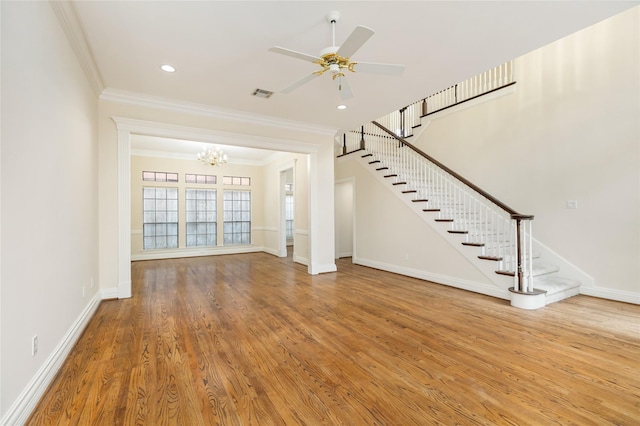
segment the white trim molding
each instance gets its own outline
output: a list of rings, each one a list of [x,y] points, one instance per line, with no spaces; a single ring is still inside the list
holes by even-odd
[[[137,254],[131,254],[131,261],[151,260],[192,257],[209,256],[231,254],[250,253],[266,251],[264,247],[252,246],[220,246],[216,247],[207,247],[183,248],[172,250],[150,250]]]
[[[179,159],[192,161],[194,158],[194,153],[179,153],[153,150],[133,149],[132,147],[131,154],[132,156],[153,157],[158,158]],[[279,157],[284,157],[287,153],[275,151],[273,153],[268,155],[262,160],[258,161],[254,160],[230,158],[227,163],[236,165],[259,166],[263,166],[277,160]]]
[[[220,108],[207,105],[153,96],[132,92],[108,88],[103,90],[100,99],[106,101],[129,104],[143,107],[161,109],[194,115],[205,116],[223,120],[254,124],[294,131],[300,131],[317,135],[334,137],[338,130],[335,128],[325,127],[297,121],[280,119],[276,117],[253,114],[240,111]]]
[[[353,257],[353,263],[398,274],[424,280],[436,284],[444,285],[474,292],[507,300],[512,299],[508,291],[489,284],[480,283],[420,270],[400,266],[374,260],[358,257]]]
[[[303,264],[301,265],[309,266],[309,262],[310,263],[308,258],[304,257],[298,255],[294,252],[292,256],[293,261],[296,263]]]
[[[117,159],[118,189],[117,200],[118,222],[118,298],[131,297],[131,208],[130,188],[131,180],[130,171],[131,133],[137,134],[224,144],[229,145],[251,147],[304,154],[308,154],[309,168],[309,187],[310,201],[309,220],[310,224],[317,224],[325,216],[316,199],[319,192],[318,175],[325,173],[326,169],[320,169],[319,152],[323,152],[322,160],[326,161],[326,150],[322,151],[323,144],[283,139],[279,139],[236,133],[141,120],[123,117],[111,116],[117,130]],[[328,265],[314,264],[315,259],[322,254],[316,247],[324,237],[318,225],[310,228],[309,234],[310,258],[308,269],[309,273],[331,272],[336,270],[335,264]]]
[[[0,424],[5,425],[20,425],[24,424],[40,399],[54,378],[60,368],[71,351],[74,345],[95,313],[102,299],[102,292],[98,291],[90,301],[49,356],[45,361],[2,418]]]
[[[580,286],[580,294],[590,296],[606,299],[640,305],[640,293],[636,292],[632,292],[600,287],[596,286],[590,287],[584,287]]]
[[[170,138],[190,140],[215,144],[254,148],[297,153],[315,153],[320,148],[317,144],[294,140],[289,140],[281,138],[274,138],[215,130],[197,128],[114,116],[112,118],[118,129],[131,133]]]
[[[71,1],[66,1],[50,0],[49,3],[78,60],[80,65],[84,72],[90,85],[96,96],[100,96],[104,89],[103,79],[97,66],[80,20],[78,16],[75,4]]]
[[[102,300],[105,300],[118,299],[118,288],[107,288],[105,289],[100,289],[101,297]]]
[[[131,297],[131,268],[130,264],[131,246],[131,215],[130,211],[131,197],[131,188],[130,171],[131,167],[130,144],[130,131],[118,128],[118,144],[117,148],[118,162],[118,205],[126,208],[126,212],[119,210],[118,221],[118,298],[127,298]]]

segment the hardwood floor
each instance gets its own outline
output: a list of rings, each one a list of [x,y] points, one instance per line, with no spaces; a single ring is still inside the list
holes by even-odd
[[[523,425],[573,424],[580,425],[640,425],[640,306],[578,296],[535,311],[518,310],[501,300],[350,264],[350,259],[338,261],[339,272],[312,276],[300,265],[262,253],[139,262],[132,263],[133,298],[124,300],[104,301],[27,424],[36,425],[357,425],[500,424]]]

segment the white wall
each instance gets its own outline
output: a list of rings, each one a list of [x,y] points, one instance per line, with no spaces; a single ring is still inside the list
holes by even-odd
[[[534,237],[589,277],[581,288],[581,293],[640,303],[640,137],[640,6],[610,19],[516,59],[515,64],[517,82],[515,92],[467,109],[430,116],[429,124],[414,144],[433,157],[522,213],[535,215],[533,226]],[[357,242],[355,249],[358,255],[387,263],[394,268],[405,268],[408,260],[401,258],[402,250],[420,256],[436,242],[425,235],[423,246],[415,247],[415,234],[407,233],[412,216],[398,222],[399,213],[385,194],[378,193],[377,182],[357,169],[346,171],[338,160],[336,178],[356,177]],[[399,238],[390,236],[386,228],[391,220],[399,229]],[[419,269],[430,273],[439,271],[426,262],[421,262]],[[566,200],[578,200],[578,209],[566,209]],[[461,271],[456,276],[473,280],[473,276]]]
[[[153,259],[233,253],[253,251],[259,251],[263,250],[264,230],[263,222],[264,218],[264,198],[262,166],[241,164],[231,162],[224,165],[215,167],[196,161],[196,151],[192,160],[136,155],[132,155],[131,160],[131,254],[132,260]],[[179,190],[179,222],[178,226],[179,244],[178,249],[152,250],[143,250],[142,193],[142,188],[148,186],[173,187]],[[206,189],[215,189],[217,193],[217,208],[218,214],[217,229],[218,243],[221,247],[186,247],[185,188]],[[251,192],[252,210],[252,219],[251,246],[223,246],[223,193],[225,189],[247,190]],[[142,180],[142,171],[154,171],[178,173],[178,182],[151,182]],[[191,184],[185,183],[185,173],[217,176],[217,184]],[[223,184],[223,176],[230,176],[249,177],[251,181],[251,186],[231,186]]]
[[[30,397],[38,397],[36,388],[43,383],[41,375],[60,351],[69,332],[98,297],[97,120],[97,100],[48,2],[2,2],[1,24],[2,38],[2,148],[1,183],[2,187],[1,256],[1,386],[0,414],[4,423],[13,424]],[[31,338],[38,334],[39,348],[37,356],[31,357]]]
[[[355,202],[354,197],[354,191],[355,181],[351,179],[337,181],[335,185],[335,204],[336,258],[349,257],[353,256],[353,230],[355,210],[354,209]]]
[[[353,180],[355,196],[355,244],[353,258],[354,263],[467,289],[508,299],[508,293],[491,282],[474,264],[469,261],[434,229],[425,222],[423,217],[429,213],[420,212],[420,216],[413,211],[389,189],[381,184],[356,158],[357,153],[337,159],[335,171],[337,180]]]
[[[264,241],[265,251],[275,255],[279,254],[281,246],[281,236],[284,231],[280,229],[281,219],[280,215],[281,189],[281,173],[292,169],[291,178],[294,191],[294,246],[293,260],[298,263],[309,265],[309,245],[308,218],[309,214],[308,169],[308,155],[290,153],[264,166],[263,170],[264,186],[264,222],[265,236]]]
[[[118,207],[122,201],[119,197],[119,136],[130,130],[118,130],[114,116],[127,128],[145,128],[142,134],[267,149],[289,152],[308,153],[309,207],[309,218],[314,220],[315,230],[309,224],[309,271],[314,274],[335,270],[333,232],[333,216],[324,212],[333,210],[333,138],[334,130],[310,128],[299,123],[281,123],[252,117],[240,113],[236,116],[218,113],[217,109],[179,102],[157,102],[155,98],[102,94],[99,106],[99,153],[100,163],[99,186],[99,207],[101,216],[99,228],[101,289],[109,294],[120,294],[123,287],[127,286],[123,263],[126,264],[129,254],[119,247],[119,224],[120,212],[129,209]],[[300,226],[306,225],[299,221]]]
[[[416,143],[422,149],[522,213],[535,215],[534,236],[545,245],[591,276],[595,284],[591,289],[583,287],[582,292],[602,296],[640,295],[640,63],[640,6],[516,59],[515,65],[517,85],[515,93],[464,111],[433,120]],[[578,200],[578,210],[566,209],[566,200]]]

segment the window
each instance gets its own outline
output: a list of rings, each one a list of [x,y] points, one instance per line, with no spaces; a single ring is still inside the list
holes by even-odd
[[[285,212],[286,232],[286,236],[287,240],[292,240],[294,236],[293,234],[294,214],[294,201],[293,194],[285,194]]]
[[[223,233],[224,245],[228,245],[251,244],[251,195],[250,191],[245,191],[225,190],[223,202],[224,209],[223,216],[224,221],[223,226]]]
[[[250,177],[242,177],[228,176],[224,176],[223,179],[223,184],[226,185],[234,185],[249,186],[251,185],[251,181]]]
[[[158,172],[147,171],[143,171],[142,174],[143,181],[167,182],[178,182],[178,173]]]
[[[186,183],[209,184],[216,184],[217,182],[217,177],[214,175],[187,174],[186,174],[185,175],[185,181]]]
[[[143,247],[145,250],[158,249],[178,248],[178,188],[150,187],[143,187]]]
[[[186,220],[186,247],[207,246],[217,246],[217,223],[216,219],[217,209],[217,195],[216,190],[208,189],[186,189],[185,194],[186,210],[185,208]]]

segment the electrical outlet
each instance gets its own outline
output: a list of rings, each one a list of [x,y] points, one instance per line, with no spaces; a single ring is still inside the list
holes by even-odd
[[[578,201],[576,200],[567,200],[566,203],[566,208],[569,209],[577,209],[578,207]]]
[[[37,354],[38,350],[38,336],[36,335],[34,335],[32,339],[32,356],[34,356]]]

